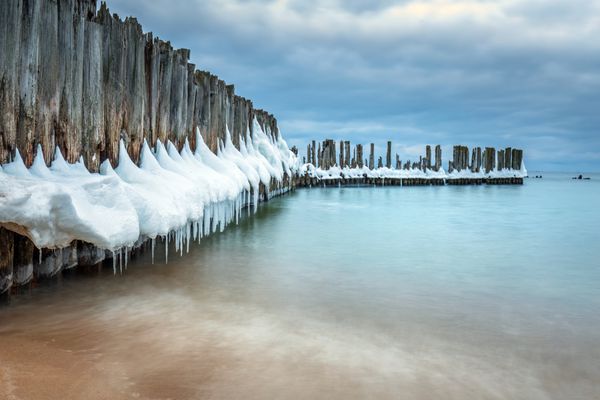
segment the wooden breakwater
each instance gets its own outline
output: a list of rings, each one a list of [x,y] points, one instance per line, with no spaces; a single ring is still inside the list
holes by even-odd
[[[254,107],[253,102],[235,94],[234,88],[209,72],[198,70],[190,61],[189,49],[174,49],[170,43],[145,32],[135,18],[122,18],[110,13],[104,1],[98,9],[96,0],[1,0],[0,5],[0,165],[13,161],[18,150],[27,168],[32,165],[39,144],[48,165],[53,161],[55,147],[59,148],[67,162],[73,163],[81,159],[88,171],[98,172],[101,163],[106,160],[116,166],[119,155],[119,141],[124,141],[129,156],[134,163],[139,162],[144,139],[153,147],[159,139],[163,144],[170,140],[180,151],[186,140],[195,148],[195,131],[199,131],[208,146],[215,154],[230,130],[234,147],[240,148],[240,137],[254,136],[255,120],[263,131],[275,141],[280,135],[276,118],[268,112]],[[62,271],[78,266],[97,265],[114,254],[81,241],[75,241],[69,246],[57,249],[37,249],[22,227],[0,223],[0,294],[28,285],[37,280],[55,276]],[[286,175],[281,181],[272,180],[270,185],[260,184],[258,198],[263,201],[287,191],[294,186],[291,177]],[[142,237],[132,254],[149,244]],[[250,199],[243,207],[252,206]]]
[[[424,156],[420,156],[418,161],[407,160],[403,162],[397,153],[392,160],[392,142],[388,141],[386,146],[385,161],[381,155],[376,161],[374,142],[369,145],[369,157],[363,159],[363,145],[358,143],[350,154],[350,141],[339,141],[339,157],[335,140],[328,139],[320,143],[312,142],[308,144],[306,154],[303,158],[303,165],[296,178],[296,187],[316,187],[366,185],[403,186],[475,185],[488,184],[498,185],[513,184],[523,184],[523,179],[527,174],[523,164],[523,150],[509,147],[498,150],[492,147],[474,147],[470,153],[467,146],[458,145],[453,147],[452,159],[448,161],[448,171],[442,169],[442,150],[440,144],[433,148],[427,144]]]
[[[279,135],[276,119],[270,114],[254,107],[251,101],[235,94],[233,87],[208,72],[198,70],[189,61],[189,49],[174,49],[169,42],[144,32],[135,18],[120,19],[116,14],[111,15],[105,3],[96,9],[96,0],[1,0],[0,5],[0,139],[0,163],[9,162],[18,148],[27,166],[31,165],[37,144],[42,144],[45,160],[51,160],[56,146],[60,148],[67,161],[74,162],[82,156],[89,171],[97,171],[101,162],[106,159],[116,165],[119,139],[124,138],[128,152],[135,163],[139,160],[140,145],[145,138],[152,146],[159,138],[164,144],[168,139],[181,147],[186,137],[194,147],[195,129],[199,128],[208,146],[216,152],[219,139],[223,140],[228,125],[234,144],[238,144],[239,137],[254,129],[251,122],[255,117],[269,135]]]

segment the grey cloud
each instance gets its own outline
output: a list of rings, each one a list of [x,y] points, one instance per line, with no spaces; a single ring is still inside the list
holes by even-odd
[[[388,137],[398,142],[399,152],[429,142],[449,146],[456,143],[524,147],[532,168],[566,168],[557,159],[562,156],[579,161],[571,167],[600,170],[600,112],[600,10],[600,1],[521,0],[511,1],[357,1],[310,1],[290,0],[254,1],[112,0],[108,6],[120,15],[136,15],[144,27],[171,41],[175,46],[192,48],[192,60],[201,68],[210,70],[236,86],[237,91],[277,115],[285,135],[302,149],[309,138],[346,137],[355,141],[383,143]]]

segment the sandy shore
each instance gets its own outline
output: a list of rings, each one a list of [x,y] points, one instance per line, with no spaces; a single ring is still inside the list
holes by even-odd
[[[83,352],[79,353],[58,348],[51,342],[45,343],[23,337],[0,335],[0,397],[7,400],[88,399],[123,399],[136,397],[136,393],[131,391],[127,379],[120,373],[118,368],[111,368],[98,360],[94,360],[97,356]]]

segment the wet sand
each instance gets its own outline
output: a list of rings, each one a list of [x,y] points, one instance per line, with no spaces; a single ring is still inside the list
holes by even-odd
[[[67,274],[57,283],[14,298],[10,306],[0,308],[0,398],[13,399],[369,399],[518,399],[529,400],[600,399],[600,364],[599,271],[592,266],[596,250],[578,252],[579,259],[567,252],[576,245],[557,235],[556,245],[547,245],[549,228],[527,224],[541,232],[525,232],[530,247],[511,246],[511,266],[503,243],[490,242],[477,229],[482,225],[471,212],[472,225],[463,229],[473,235],[439,242],[428,240],[431,229],[455,229],[443,226],[457,221],[447,209],[422,216],[410,208],[395,216],[399,194],[408,205],[414,194],[416,209],[445,202],[439,198],[447,191],[396,191],[382,188],[375,190],[301,192],[263,207],[256,216],[221,234],[206,239],[182,258],[170,251],[170,264],[151,264],[150,253],[135,259],[123,275],[113,276],[110,264],[97,276]],[[390,232],[398,232],[394,219],[414,227],[411,241],[390,240]],[[508,190],[476,191],[462,190],[472,202],[475,195],[491,193],[500,204],[507,201]],[[589,235],[597,222],[586,215],[573,223],[583,235]],[[505,214],[481,213],[482,222],[498,217],[507,227],[506,241],[514,234]],[[578,263],[566,264],[553,250]],[[520,224],[525,214],[514,218]],[[530,251],[544,247],[546,252]]]

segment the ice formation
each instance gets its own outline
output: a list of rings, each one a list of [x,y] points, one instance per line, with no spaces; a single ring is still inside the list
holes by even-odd
[[[163,143],[158,141],[152,150],[146,141],[142,145],[139,166],[131,160],[121,140],[118,163],[114,169],[107,159],[101,164],[100,173],[89,173],[82,159],[73,164],[67,163],[57,146],[50,168],[46,165],[40,145],[32,166],[27,169],[18,151],[13,161],[0,167],[0,224],[30,238],[38,248],[62,248],[77,240],[88,242],[100,248],[112,251],[115,271],[127,264],[127,251],[149,238],[154,249],[156,237],[161,237],[174,242],[178,251],[189,249],[189,243],[217,230],[223,230],[227,224],[238,221],[244,207],[257,207],[260,184],[281,186],[285,174],[291,174],[298,160],[281,137],[273,140],[254,119],[254,135],[240,138],[240,151],[233,145],[229,130],[216,155],[207,147],[198,130],[196,134],[196,148],[193,152],[186,140],[180,152],[172,142]]]
[[[298,175],[304,175],[321,180],[327,180],[361,178],[382,178],[386,179],[407,178],[436,179],[459,179],[510,178],[514,177],[519,178],[527,177],[527,171],[523,162],[519,170],[507,169],[499,170],[495,169],[485,173],[484,171],[476,172],[465,170],[460,171],[455,170],[448,174],[442,167],[438,172],[431,169],[422,170],[417,168],[405,169],[394,169],[383,167],[371,170],[367,166],[351,168],[347,167],[342,168],[335,166],[328,169],[316,168],[311,162],[298,167]]]

